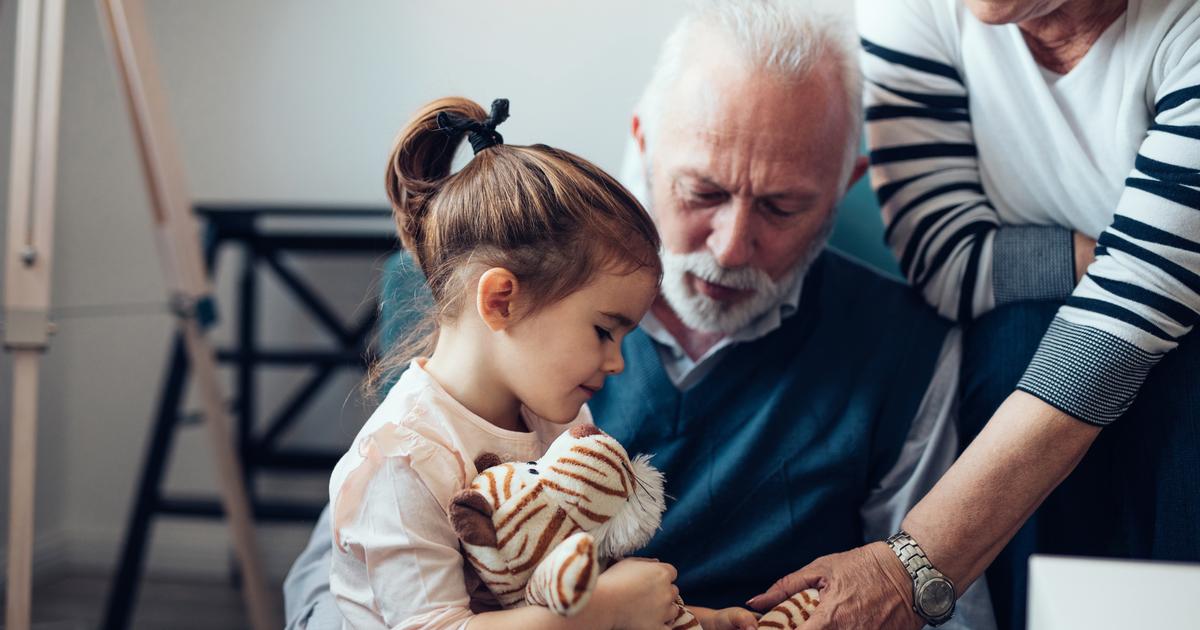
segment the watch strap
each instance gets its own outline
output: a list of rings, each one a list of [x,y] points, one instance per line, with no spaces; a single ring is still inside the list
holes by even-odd
[[[913,610],[931,626],[936,626],[946,622],[953,615],[953,602],[949,611],[944,615],[935,617],[923,610],[918,594],[924,584],[936,579],[945,582],[952,589],[954,584],[943,574],[934,567],[923,550],[907,532],[901,530],[896,534],[890,537],[885,541],[897,556],[912,580],[913,588]]]

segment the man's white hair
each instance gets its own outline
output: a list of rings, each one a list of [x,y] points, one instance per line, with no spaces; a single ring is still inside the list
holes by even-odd
[[[858,61],[858,45],[847,3],[837,3],[833,0],[694,0],[690,9],[664,41],[651,78],[636,109],[646,137],[646,153],[651,156],[655,133],[661,119],[664,96],[685,69],[689,45],[703,45],[691,40],[700,27],[714,28],[729,37],[736,50],[752,68],[774,73],[788,79],[803,79],[821,64],[836,63],[844,94],[849,126],[843,175],[839,190],[844,190],[857,157],[862,123],[861,92],[861,74]]]

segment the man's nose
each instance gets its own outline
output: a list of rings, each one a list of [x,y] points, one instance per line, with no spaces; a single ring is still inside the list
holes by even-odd
[[[752,222],[753,218],[753,206],[750,200],[735,198],[728,205],[714,214],[712,229],[706,244],[720,265],[727,268],[737,268],[749,264],[754,254],[755,245]]]

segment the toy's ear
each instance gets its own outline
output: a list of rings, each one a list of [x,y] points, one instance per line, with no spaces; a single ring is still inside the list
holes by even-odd
[[[485,470],[503,463],[499,455],[489,452],[482,452],[475,458],[474,462],[477,472],[481,473]]]
[[[493,511],[492,506],[482,494],[472,490],[463,490],[456,494],[451,501],[449,512],[452,526],[460,540],[475,546],[496,547],[498,543],[495,528],[491,518]]]

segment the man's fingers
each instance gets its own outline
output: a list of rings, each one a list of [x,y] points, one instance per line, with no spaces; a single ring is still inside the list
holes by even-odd
[[[809,588],[819,588],[823,581],[824,573],[810,564],[804,568],[783,577],[773,584],[767,591],[752,598],[746,602],[747,606],[759,610],[768,610],[794,594]]]

